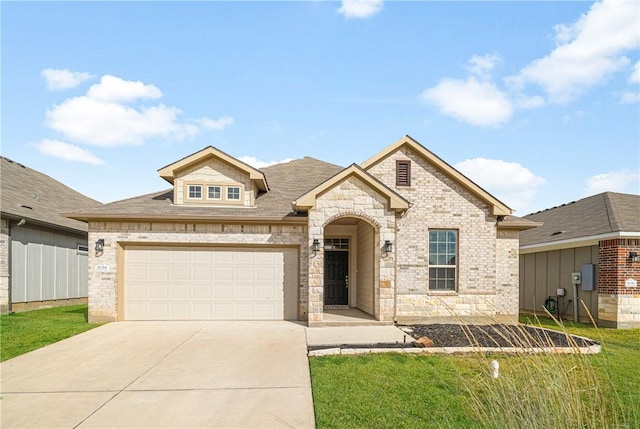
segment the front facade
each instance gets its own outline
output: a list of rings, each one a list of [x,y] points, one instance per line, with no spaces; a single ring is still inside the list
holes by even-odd
[[[623,328],[640,328],[640,216],[640,195],[606,192],[527,216],[526,219],[544,223],[542,227],[522,233],[520,245],[520,309],[529,312],[544,312],[543,305],[550,300],[554,308],[568,318],[589,323],[592,317],[600,326]]]
[[[5,313],[62,305],[87,303],[88,260],[87,223],[63,217],[60,212],[72,209],[78,210],[96,206],[100,203],[77,192],[50,177],[7,158],[0,157],[2,179],[1,184],[0,235],[0,312]]]
[[[89,254],[89,316],[92,321],[138,320],[257,320],[280,319],[307,321],[310,326],[322,324],[326,310],[357,308],[379,322],[437,321],[474,317],[515,319],[518,312],[518,233],[538,224],[511,216],[510,209],[408,136],[363,163],[344,168],[310,158],[305,158],[257,170],[210,146],[159,170],[159,175],[173,185],[170,189],[69,215],[89,223],[89,243],[100,243],[100,249]]]

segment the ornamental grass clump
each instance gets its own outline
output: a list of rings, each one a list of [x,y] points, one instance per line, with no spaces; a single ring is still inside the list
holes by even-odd
[[[634,423],[630,423],[624,412],[611,378],[592,366],[592,356],[581,353],[582,341],[568,333],[563,323],[547,312],[548,316],[554,319],[559,330],[565,334],[570,353],[560,353],[547,333],[536,318],[538,329],[533,333],[519,325],[514,325],[517,335],[494,332],[495,336],[507,341],[510,347],[518,349],[517,353],[507,355],[475,353],[471,360],[474,376],[466,382],[472,412],[484,428],[525,428],[529,429],[570,428],[631,428]],[[499,376],[493,379],[491,363],[495,359],[499,365]],[[473,342],[472,334],[467,329],[467,334]]]

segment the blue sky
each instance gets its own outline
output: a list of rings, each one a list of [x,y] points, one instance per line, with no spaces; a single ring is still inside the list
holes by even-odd
[[[288,159],[310,156],[344,166],[365,160],[407,133],[523,215],[604,191],[640,193],[640,3],[636,1],[566,2],[453,2],[362,0],[358,1],[234,2],[1,2],[2,155],[45,173],[98,201],[107,202],[168,188],[156,170],[210,144],[257,167]]]

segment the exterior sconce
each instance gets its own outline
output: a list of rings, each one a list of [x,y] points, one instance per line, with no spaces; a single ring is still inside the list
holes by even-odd
[[[393,252],[393,245],[391,241],[389,240],[385,240],[384,246],[383,248],[385,255]]]
[[[314,238],[312,245],[312,250],[314,253],[314,254],[320,251],[320,244],[319,240]]]
[[[104,239],[98,239],[95,243],[95,250],[96,254],[102,253],[104,249]]]
[[[635,252],[630,252],[628,257],[631,262],[640,262],[640,254],[639,254]]]

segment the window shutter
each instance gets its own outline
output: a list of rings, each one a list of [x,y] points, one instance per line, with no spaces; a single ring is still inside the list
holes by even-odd
[[[406,161],[396,160],[396,186],[411,186],[411,161]]]

